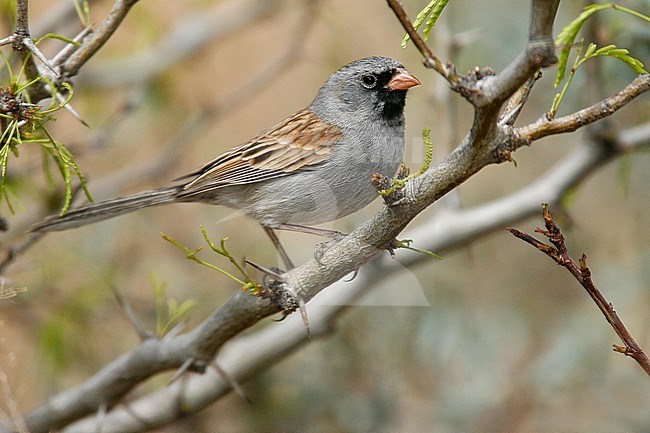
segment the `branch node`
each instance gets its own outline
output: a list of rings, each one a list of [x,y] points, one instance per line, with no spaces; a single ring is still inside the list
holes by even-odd
[[[390,207],[396,206],[404,203],[405,195],[401,187],[394,185],[390,178],[380,173],[374,173],[371,177],[370,181],[382,197],[386,205]],[[407,176],[404,176],[400,179],[401,174],[406,166],[402,164],[396,178],[398,180],[402,180]]]
[[[538,68],[542,68],[549,67],[558,62],[557,56],[555,52],[555,46],[553,40],[544,40],[542,41],[532,41],[527,44],[526,51],[527,55]]]

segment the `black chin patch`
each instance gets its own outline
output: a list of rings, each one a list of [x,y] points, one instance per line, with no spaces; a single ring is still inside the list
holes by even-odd
[[[384,104],[382,115],[386,120],[390,121],[401,120],[405,105],[406,91],[397,90],[393,91],[383,88],[379,91],[379,98]]]

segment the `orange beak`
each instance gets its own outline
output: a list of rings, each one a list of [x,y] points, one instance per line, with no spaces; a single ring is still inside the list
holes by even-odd
[[[418,79],[403,68],[397,68],[396,73],[386,85],[385,87],[393,91],[398,90],[405,91],[413,87],[422,84]]]

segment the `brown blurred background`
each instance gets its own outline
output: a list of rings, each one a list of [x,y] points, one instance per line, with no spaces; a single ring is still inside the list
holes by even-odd
[[[443,261],[427,260],[386,280],[384,290],[399,292],[408,283],[427,300],[415,306],[378,305],[352,307],[342,319],[335,335],[314,342],[243,386],[255,404],[250,405],[232,394],[197,415],[157,432],[313,431],[650,431],[650,380],[635,363],[610,349],[619,340],[575,279],[544,256],[501,230],[443,256]],[[96,200],[162,186],[307,105],[330,73],[347,62],[372,54],[397,58],[424,83],[410,93],[407,108],[407,163],[416,170],[421,161],[420,130],[432,127],[437,161],[459,142],[471,123],[471,111],[461,98],[447,90],[442,78],[424,68],[414,47],[400,48],[403,31],[384,1],[321,0],[310,13],[304,1],[181,0],[173,2],[139,1],[110,42],[82,69],[72,104],[90,126],[90,130],[62,111],[48,131],[73,151]],[[5,275],[29,291],[0,304],[0,363],[9,377],[19,409],[25,412],[43,403],[49,395],[79,383],[139,342],[136,334],[113,298],[110,287],[116,287],[130,300],[142,321],[153,329],[155,317],[152,285],[165,283],[169,298],[198,301],[188,315],[189,327],[197,324],[238,289],[229,280],[188,260],[159,236],[162,232],[191,247],[204,244],[198,226],[204,225],[214,240],[227,235],[232,254],[266,264],[275,264],[275,253],[257,224],[224,208],[187,204],[151,209],[73,231],[51,234],[20,258]],[[606,165],[573,192],[567,214],[560,221],[574,256],[586,251],[596,284],[617,310],[642,347],[650,346],[650,280],[649,155],[641,151]],[[447,60],[445,39],[466,32],[469,40],[452,58],[461,73],[478,64],[500,70],[524,47],[530,3],[510,0],[486,2],[456,0],[445,11],[430,45]],[[459,188],[443,206],[471,207],[520,189],[551,167],[584,138],[583,132],[541,141],[514,154],[517,163],[488,167]],[[17,213],[9,216],[6,206],[0,208],[13,229],[0,237],[3,248],[18,241],[52,192],[40,173],[40,149],[27,144],[10,164]],[[640,21],[610,11],[602,12],[601,30],[612,43],[630,48],[633,55],[650,64],[649,28]],[[65,2],[30,2],[33,37],[39,28],[73,37],[80,27],[74,16],[47,28],[48,17]],[[552,69],[537,86],[518,124],[530,123],[548,110],[554,95]],[[650,121],[650,102],[647,95],[613,116],[612,122],[620,129]],[[615,59],[602,59],[607,95],[623,87],[635,75]],[[308,260],[318,239],[300,235],[281,236],[296,262]],[[201,32],[201,22],[236,28],[207,39],[191,53],[181,31],[191,35]],[[559,114],[592,103],[579,72]],[[333,224],[337,230],[351,231],[381,206],[379,199],[367,209]],[[555,33],[580,12],[583,2],[562,2]],[[102,21],[112,2],[91,1],[91,18]],[[7,0],[2,3],[2,37],[11,33]],[[423,0],[404,1],[412,18],[427,3]],[[425,226],[438,210],[436,204],[412,223]],[[528,233],[541,223],[541,216],[515,225]],[[648,13],[647,1],[626,1],[624,5]],[[62,42],[48,41],[41,46],[51,56]],[[152,379],[141,391],[164,384],[168,377]],[[212,111],[188,128],[190,122],[211,106]],[[244,11],[255,14],[244,26]],[[220,262],[206,252],[205,260]],[[179,48],[168,41],[184,41]],[[267,319],[262,326],[277,326]]]

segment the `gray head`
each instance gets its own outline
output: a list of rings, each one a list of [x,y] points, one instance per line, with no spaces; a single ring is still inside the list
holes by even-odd
[[[339,126],[368,121],[379,121],[394,124],[403,122],[403,112],[405,104],[406,93],[409,88],[421,84],[416,78],[408,73],[400,63],[393,59],[384,57],[367,57],[348,64],[332,74],[320,89],[317,96],[310,106],[311,110],[324,120]]]

